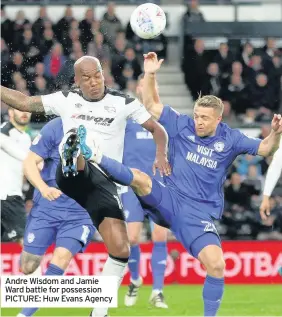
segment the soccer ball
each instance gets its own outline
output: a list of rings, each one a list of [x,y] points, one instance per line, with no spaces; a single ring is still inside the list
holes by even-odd
[[[164,11],[157,5],[151,3],[147,3],[139,6],[135,9],[131,15],[130,22],[133,32],[141,38],[146,39],[152,39],[158,36],[162,33],[165,28],[166,24],[166,17]]]

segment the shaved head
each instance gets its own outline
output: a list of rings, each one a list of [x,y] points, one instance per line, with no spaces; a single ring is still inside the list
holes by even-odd
[[[79,87],[83,95],[87,99],[100,99],[103,97],[105,88],[104,85],[104,78],[100,61],[96,57],[90,56],[83,56],[76,61],[74,65],[75,81],[76,86]]]
[[[81,67],[87,67],[89,65],[96,66],[96,68],[100,70],[102,73],[102,69],[100,61],[96,57],[90,56],[83,56],[77,60],[74,65],[74,67],[75,73],[79,72]]]

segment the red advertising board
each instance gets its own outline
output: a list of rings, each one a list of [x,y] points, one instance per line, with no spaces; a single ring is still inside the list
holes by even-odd
[[[259,284],[282,283],[282,278],[277,271],[282,267],[282,242],[276,241],[268,241],[264,242],[256,241],[230,241],[223,243],[224,256],[226,261],[226,282],[232,284]],[[200,263],[186,252],[180,243],[176,242],[168,242],[168,254],[165,283],[168,284],[174,283],[187,284],[201,284],[206,274]],[[69,266],[66,274],[71,275],[95,275],[100,273],[107,258],[107,253],[105,247],[102,243],[91,243],[84,254],[78,254]],[[21,249],[19,245],[12,243],[1,243],[1,274],[20,274],[19,269],[19,260]],[[150,260],[151,259],[152,243],[141,244],[142,252],[140,264],[140,274],[143,276],[145,284],[151,284],[152,280]],[[42,263],[42,268],[44,272],[52,256],[52,247],[44,257]],[[129,280],[129,274],[127,273],[122,284],[128,284]]]

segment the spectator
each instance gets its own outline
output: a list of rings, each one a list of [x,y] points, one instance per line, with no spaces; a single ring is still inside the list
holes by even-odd
[[[41,55],[40,57],[40,52],[38,48],[39,45],[36,41],[35,37],[34,37],[31,29],[25,29],[23,33],[23,35],[19,43],[18,44],[18,51],[21,52],[25,59],[25,63],[27,67],[34,66],[36,62],[42,59]]]
[[[251,59],[254,52],[254,49],[251,43],[247,42],[246,42],[243,47],[241,54],[239,55],[239,59],[241,62],[244,68],[245,69],[246,69],[250,66],[251,62]]]
[[[197,99],[202,88],[205,80],[207,63],[207,57],[205,54],[205,46],[203,40],[197,39],[194,44],[193,50],[187,51],[187,57],[184,59],[183,68],[185,75],[185,82],[187,86],[190,90],[193,98],[195,100]]]
[[[33,94],[36,95],[45,95],[49,93],[48,86],[47,88],[47,83],[44,77],[40,76],[36,76],[38,77],[35,77],[34,88]]]
[[[256,54],[254,55],[253,55],[250,62],[249,67],[247,71],[248,73],[248,77],[250,84],[253,84],[256,80],[256,76],[259,74],[264,72],[264,68],[262,64],[262,59],[260,55]]]
[[[67,56],[69,56],[72,52],[73,43],[76,42],[80,42],[80,29],[75,27],[69,29],[68,36],[63,40],[64,54]]]
[[[215,56],[214,62],[217,63],[221,74],[221,76],[223,79],[227,78],[231,70],[231,66],[234,59],[232,54],[229,50],[229,47],[227,43],[221,43],[219,47],[218,51]]]
[[[8,48],[4,39],[2,37],[1,40],[1,65],[2,67],[7,64],[10,60],[10,54]],[[2,73],[3,75],[3,72]]]
[[[250,103],[253,109],[255,109],[259,110],[264,113],[270,115],[270,110],[274,109],[273,94],[273,88],[268,85],[267,86],[268,80],[268,79],[266,75],[262,73],[261,73],[256,76],[256,82],[255,84],[251,86],[250,101]]]
[[[47,14],[47,9],[45,6],[41,6],[39,10],[39,16],[33,24],[32,29],[33,32],[37,42],[39,42],[41,37],[42,37],[45,27],[44,23],[47,21],[51,21],[50,20]]]
[[[187,5],[187,10],[183,17],[185,22],[201,22],[205,21],[204,17],[202,13],[199,8],[199,1],[197,0],[190,0]]]
[[[115,6],[114,2],[109,2],[107,7],[107,11],[104,15],[102,20],[101,21],[101,33],[104,35],[105,43],[112,47],[114,46],[114,44],[117,32],[121,30],[122,29],[122,25],[115,13]]]
[[[92,8],[88,8],[85,14],[85,18],[79,23],[79,27],[81,34],[81,42],[85,52],[87,47],[88,43],[92,40],[92,31],[91,33],[92,24],[94,21],[95,20],[94,11]]]
[[[14,29],[14,25],[13,27],[14,22],[13,22],[6,16],[5,7],[4,5],[1,5],[1,35],[5,42],[7,46],[11,49],[12,49],[13,40],[14,34],[12,30]]]
[[[53,28],[45,28],[43,34],[43,38],[40,40],[39,49],[43,57],[44,56],[45,56],[51,52],[51,49],[54,45],[55,44],[54,33],[52,29]]]
[[[59,20],[55,28],[56,30],[56,35],[58,40],[62,43],[65,37],[67,37],[69,30],[71,22],[74,20],[71,6],[67,6],[66,8],[64,17]]]
[[[23,62],[23,57],[21,53],[20,52],[16,52],[13,54],[12,61],[7,64],[6,66],[6,70],[3,74],[2,72],[2,82],[6,85],[10,87],[12,86],[12,81],[11,79],[14,72],[17,72],[21,74],[23,76],[22,77],[26,78],[26,71]]]
[[[25,14],[24,11],[21,10],[17,12],[16,18],[13,24],[13,32],[12,30],[13,36],[13,42],[14,44],[18,43],[23,34],[25,26],[29,24],[30,23],[28,19],[25,18]],[[11,33],[11,30],[10,31]]]
[[[218,64],[214,63],[210,63],[207,69],[207,75],[202,88],[201,91],[203,95],[213,95],[218,96],[221,88],[220,78],[219,73],[219,69]]]
[[[257,168],[257,174],[260,175],[261,175],[261,171],[259,163],[262,159],[261,157],[256,156],[252,156],[248,154],[244,155],[239,156],[236,162],[237,172],[240,176],[247,176],[249,170],[249,166],[256,166]]]
[[[224,100],[228,100],[231,103],[232,107],[236,114],[246,113],[245,112],[248,105],[248,92],[246,87],[240,75],[234,74],[232,74],[231,79],[231,81],[227,88],[223,88],[220,93],[220,97],[224,99]]]
[[[111,58],[110,54],[110,50],[108,46],[109,45],[104,44],[104,37],[102,33],[98,32],[93,40],[88,43],[87,51],[87,55],[93,56],[97,57],[100,61],[102,65],[108,64],[109,66],[110,64],[110,58]]]
[[[54,80],[61,70],[66,60],[66,58],[63,54],[62,44],[56,43],[53,47],[51,53],[46,56],[45,56],[44,60],[45,74],[48,78],[53,78]]]

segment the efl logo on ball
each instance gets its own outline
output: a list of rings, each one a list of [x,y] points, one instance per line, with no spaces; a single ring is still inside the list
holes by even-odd
[[[163,10],[158,6],[154,4],[150,3],[146,3],[139,6],[134,10],[130,18],[130,22],[133,32],[141,38],[146,39],[152,39],[160,35],[164,31],[166,24],[166,16]]]

